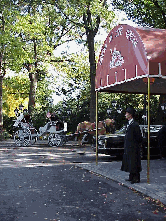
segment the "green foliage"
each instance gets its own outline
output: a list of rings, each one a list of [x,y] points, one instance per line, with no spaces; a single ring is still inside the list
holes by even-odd
[[[144,95],[119,94],[113,93],[112,94],[106,93],[99,93],[98,106],[98,115],[99,121],[101,121],[107,118],[114,118],[115,120],[116,129],[120,129],[126,122],[125,113],[128,106],[131,105],[135,108],[136,112],[135,120],[139,122],[139,124],[144,124],[144,121],[142,117],[144,114]],[[89,121],[90,96],[85,97],[83,96],[78,97],[80,98],[70,99],[66,101],[67,106],[66,109],[69,108],[72,110],[72,115],[70,116],[69,127],[69,131],[75,132],[73,131],[75,131],[78,124],[79,123],[83,121]],[[151,98],[150,102],[151,102],[150,106],[151,111],[150,116],[151,114],[151,124],[162,124],[162,122],[161,121],[157,121],[158,115],[157,116],[159,104],[159,96],[153,95]],[[115,109],[110,102],[114,100],[118,101],[117,102],[117,105]],[[107,114],[107,109],[108,109],[112,107],[112,111],[110,115]],[[117,112],[118,109],[121,109],[122,112],[120,113]],[[59,109],[58,105],[55,109]],[[81,95],[83,94],[83,91],[81,91]],[[146,111],[147,109],[147,102],[146,104]],[[62,105],[61,108],[63,109]]]
[[[48,21],[42,17],[41,16],[40,14],[36,12],[36,14],[32,16],[28,14],[26,15],[21,15],[17,16],[17,26],[15,26],[15,31],[20,37],[21,35],[21,40],[24,44],[23,48],[25,53],[24,56],[21,61],[23,67],[23,64],[30,64],[30,71],[32,72],[36,71],[36,61],[38,65],[37,69],[40,70],[42,69],[42,64],[39,62],[48,62],[49,55],[48,57],[48,51],[51,55],[53,48],[49,46],[48,42],[46,40],[45,30],[46,24]]]
[[[5,136],[7,136],[7,138],[9,138],[9,134],[12,135],[13,135],[13,133],[14,127],[13,129],[14,120],[17,118],[13,117],[10,117],[6,115],[3,115],[4,126],[3,124],[3,126],[5,130],[3,130],[7,132]]]
[[[26,102],[28,100],[29,92],[29,81],[28,76],[24,75],[16,75],[16,76],[4,78],[3,83],[3,113],[4,113],[9,116],[15,116],[14,111],[15,108],[19,106],[19,104],[24,103],[24,106],[27,105]]]
[[[14,94],[16,101],[20,97],[24,99],[28,96],[29,92],[29,81],[28,76],[24,75],[16,75],[13,77],[8,77],[4,78],[3,84],[4,86],[4,95],[7,94],[7,97],[11,95],[9,94]]]
[[[40,107],[44,108],[48,108],[51,103],[51,99],[50,101],[53,91],[52,86],[51,88],[50,78],[45,78],[45,79],[38,81],[38,85],[36,93],[36,107],[39,108],[37,107],[42,108]]]
[[[96,0],[59,0],[57,6],[58,4],[58,7],[70,21],[77,25],[78,26],[83,27],[84,25],[83,20],[79,19],[84,15],[82,14],[87,13],[87,9],[89,9],[92,15],[92,27],[89,28],[94,28],[93,25],[94,24],[96,23],[96,16],[100,15],[101,19],[104,20],[103,25],[105,24],[106,25],[107,23],[107,29],[111,25],[114,15],[113,11],[111,11],[106,3],[106,1]]]
[[[56,80],[55,85],[56,83],[56,91],[65,95],[66,96],[73,96],[73,92],[80,91],[80,90],[85,88],[87,86],[85,85],[90,85],[89,72],[89,64],[87,55],[81,53],[79,54],[72,54],[68,55],[65,57],[63,57],[64,62],[59,62],[55,64],[56,66],[57,71],[59,71],[59,76]],[[63,80],[63,84],[61,83]]]
[[[15,116],[14,109],[19,106],[22,102],[26,109],[28,108],[29,92],[30,85],[29,78],[25,73],[23,74],[16,75],[12,77],[5,77],[3,83],[3,101],[4,99],[3,106],[3,112],[9,116]],[[41,76],[39,82],[38,80],[38,85],[36,95],[36,105],[38,108],[41,107],[48,107],[49,103],[49,98],[51,98],[52,92],[52,90],[50,86],[50,80],[49,78],[45,78]]]
[[[130,19],[132,18],[135,22],[144,26],[147,25],[151,27],[160,28],[166,29],[166,1],[164,0],[134,0],[130,1],[122,0],[114,0],[112,1],[115,8],[125,11],[129,18]]]
[[[46,116],[47,110],[46,112],[45,108],[36,108],[33,112],[31,117],[33,125],[38,131],[40,129],[38,128],[45,126],[45,125],[47,122]]]
[[[10,68],[16,70],[16,71],[20,71],[22,67],[21,60],[25,53],[22,47],[22,42],[21,42],[19,37],[16,37],[16,34],[13,28],[16,24],[15,23],[17,15],[17,12],[11,11],[10,12],[9,8],[5,7],[0,13],[1,13],[0,20],[0,44],[1,46],[0,51],[2,58],[1,63],[2,61],[0,69],[1,68],[3,68],[5,75],[5,71],[4,69]]]

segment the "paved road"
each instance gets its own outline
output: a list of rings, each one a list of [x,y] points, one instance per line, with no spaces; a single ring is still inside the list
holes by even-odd
[[[153,201],[152,199],[105,177],[78,167],[76,162],[84,161],[84,162],[91,162],[95,160],[95,154],[88,148],[80,149],[76,147],[68,146],[61,148],[49,148],[41,144],[31,147],[13,149],[11,144],[0,147],[0,178],[1,182],[0,189],[0,221],[36,221],[40,220],[59,221],[91,221],[123,221],[127,220],[129,221],[144,220],[148,221],[155,220],[166,220],[166,207],[160,202]],[[110,161],[110,158],[103,156],[103,159]]]
[[[83,147],[85,148],[80,148],[76,145],[74,145],[70,142],[63,147],[50,147],[47,145],[47,141],[38,141],[35,145],[28,147],[18,147],[20,148],[15,147],[13,142],[8,143],[0,144],[0,154],[1,152],[0,161],[0,168],[3,167],[24,167],[45,166],[49,166],[62,164],[77,163],[83,163],[85,162],[92,163],[96,161],[96,156],[95,154],[89,146]],[[105,162],[110,161],[115,159],[105,155],[100,155],[99,162]]]

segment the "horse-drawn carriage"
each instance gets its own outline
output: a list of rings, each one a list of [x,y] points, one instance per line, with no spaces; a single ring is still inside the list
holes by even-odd
[[[47,113],[47,117],[49,118],[49,122],[43,127],[39,127],[39,133],[30,122],[30,117],[21,113],[17,118],[13,126],[17,129],[16,130],[14,134],[14,139],[16,146],[26,146],[31,145],[35,143],[39,137],[42,137],[47,136],[48,138],[48,145],[51,146],[59,146],[63,145],[66,141],[67,140],[66,138],[65,131],[67,131],[67,128],[66,123],[62,123],[60,120],[56,119],[55,114],[51,115],[52,114],[48,115]]]
[[[13,126],[15,127],[14,139],[16,146],[26,146],[34,144],[40,137],[47,137],[48,139],[48,145],[51,146],[61,146],[66,143],[66,142],[69,138],[69,137],[81,139],[81,145],[91,142],[92,137],[95,135],[96,128],[95,123],[91,123],[86,121],[79,123],[77,127],[77,131],[73,134],[68,136],[64,133],[67,131],[67,123],[64,123],[58,119],[58,116],[54,113],[50,114],[49,111],[46,116],[50,120],[44,126],[39,128],[39,131],[37,131],[31,122],[29,114],[25,114],[21,113],[17,118]],[[113,132],[114,128],[114,120],[110,119],[107,119],[103,121],[99,121],[98,126],[98,131],[99,135],[105,134],[108,132]]]

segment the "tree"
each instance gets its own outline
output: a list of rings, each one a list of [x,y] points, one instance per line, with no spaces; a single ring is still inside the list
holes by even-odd
[[[114,15],[113,11],[109,10],[106,0],[67,0],[62,0],[55,3],[56,6],[70,23],[73,24],[78,34],[79,41],[84,41],[83,38],[84,34],[86,34],[86,41],[89,52],[90,74],[91,89],[91,93],[90,98],[91,96],[90,105],[90,121],[93,122],[95,121],[95,109],[96,105],[95,82],[96,68],[95,45],[95,37],[98,31],[100,26],[110,28]]]
[[[15,116],[14,110],[17,107],[22,103],[27,110],[29,99],[29,95],[30,83],[29,79],[28,72],[24,71],[24,72],[18,74],[14,72],[14,75],[10,75],[7,71],[7,73],[3,80],[3,114],[8,115],[6,116],[11,117]],[[47,78],[45,77],[45,73],[41,74],[38,77],[38,85],[36,93],[36,104],[38,108],[45,107],[49,108],[48,107],[49,103],[49,99],[51,99],[53,91],[53,86],[52,88],[51,80],[53,77],[50,73],[50,77],[47,76]]]
[[[3,79],[5,75],[8,68],[13,68],[18,71],[20,68],[21,59],[24,53],[22,49],[20,40],[19,36],[16,40],[16,36],[14,31],[13,33],[13,26],[15,22],[17,14],[17,11],[12,11],[10,1],[1,1],[0,4],[0,135],[2,136],[3,129],[3,125],[2,104],[3,104],[2,97],[3,93],[2,92],[2,87]]]
[[[47,19],[44,19],[42,15],[40,15],[40,13],[35,11],[35,13],[33,14],[29,12],[28,14],[19,15],[17,19],[17,23],[18,25],[16,31],[21,37],[23,42],[24,42],[24,50],[26,54],[24,57],[24,62],[23,60],[22,66],[23,66],[28,70],[30,82],[29,101],[29,103],[28,108],[30,115],[35,105],[35,101],[37,85],[38,79],[40,75],[44,73],[46,74],[46,68],[44,67],[46,63],[49,59],[47,58],[49,57],[48,52],[48,50],[50,54],[52,52],[52,48],[51,48],[46,40],[45,30]]]
[[[72,33],[73,35],[72,26],[66,22],[68,21],[63,17],[62,17],[56,7],[51,3],[53,2],[48,0],[46,4],[45,1],[27,1],[25,2],[19,1],[19,9],[20,13],[17,19],[17,24],[18,24],[16,32],[21,36],[22,40],[25,44],[24,49],[26,53],[24,60],[24,66],[28,70],[29,74],[30,83],[29,104],[29,113],[31,113],[35,105],[35,99],[38,80],[39,74],[43,73],[47,74],[46,68],[44,66],[49,64],[50,59],[54,49],[61,44],[69,40],[63,40],[63,38],[66,34],[70,36],[70,40],[73,40]]]
[[[112,0],[112,2],[115,8],[125,11],[129,18],[130,19],[132,18],[135,22],[144,26],[148,26],[156,28],[160,28],[165,29],[166,27],[166,1],[164,0],[130,0]]]
[[[55,85],[56,83],[56,89],[57,93],[70,96],[70,95],[73,96],[72,92],[77,93],[75,92],[80,91],[84,88],[90,87],[89,71],[90,69],[88,63],[89,65],[88,56],[88,52],[81,53],[80,51],[80,53],[72,54],[68,54],[62,58],[60,63],[60,59],[57,59],[57,63],[53,65],[55,65],[57,71],[59,76],[56,80]],[[89,93],[89,89],[86,94],[87,96]]]
[[[47,74],[46,73],[46,67],[42,67],[47,63],[49,63],[49,58],[51,55],[53,50],[59,45],[65,41],[60,39],[62,39],[66,33],[72,36],[72,29],[71,25],[67,25],[65,19],[61,17],[60,13],[56,10],[54,6],[49,3],[45,5],[45,1],[36,0],[28,1],[14,1],[2,0],[0,3],[0,34],[0,45],[1,43],[0,52],[0,71],[1,69],[0,82],[0,125],[1,129],[3,127],[2,110],[2,80],[5,74],[7,67],[17,72],[26,67],[29,72],[29,76],[31,83],[30,87],[29,100],[29,108],[31,112],[35,103],[35,99],[37,84],[38,80],[43,73]]]
[[[29,88],[30,87],[29,80],[28,76],[24,73],[25,74],[21,74],[12,76],[4,77],[3,84],[3,114],[7,115],[9,117],[14,117],[15,115],[14,111],[17,106],[18,108],[20,104],[24,104],[22,105],[26,106],[28,102]]]

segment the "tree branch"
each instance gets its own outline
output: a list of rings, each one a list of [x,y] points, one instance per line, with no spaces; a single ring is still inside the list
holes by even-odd
[[[72,20],[64,13],[62,8],[60,7],[58,7],[60,6],[55,3],[55,5],[57,8],[58,9],[59,9],[61,13],[65,16],[66,19],[75,25],[81,27],[83,27],[83,25],[79,23],[74,21],[75,20]]]
[[[55,46],[54,44],[54,49],[56,49],[56,48],[64,43],[65,43],[75,40],[73,39],[69,39],[65,41],[66,42],[56,44]]]
[[[73,62],[75,60],[67,59],[57,59],[49,61],[52,62],[65,62],[63,61]]]
[[[96,26],[94,30],[94,38],[97,33],[99,28],[100,22],[100,16],[98,15],[96,19]]]

